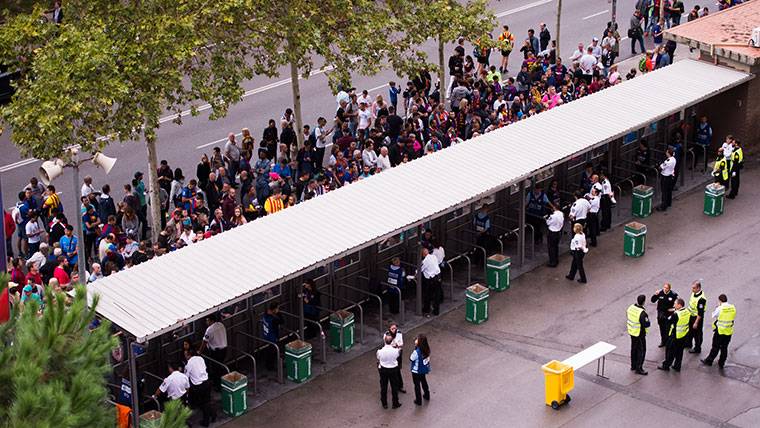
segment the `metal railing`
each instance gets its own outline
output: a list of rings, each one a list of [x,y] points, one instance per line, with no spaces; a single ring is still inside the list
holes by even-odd
[[[253,393],[256,394],[257,392],[257,364],[254,356],[253,355],[238,348],[229,346],[227,348],[242,355],[237,358],[233,359],[232,362],[235,363],[242,359],[249,358],[252,364],[252,376],[249,376],[249,384],[252,380],[253,384]]]
[[[458,243],[465,245],[465,248],[469,248],[473,251],[478,250],[483,253],[483,274],[485,275],[486,271],[487,261],[488,256],[487,251],[484,247],[477,245],[477,244],[454,238],[449,238],[449,240],[453,242]]]
[[[259,338],[255,336],[242,331],[236,331],[236,335],[237,334],[244,336],[248,339],[258,342],[266,344],[274,347],[276,352],[277,372],[277,378],[279,383],[284,384],[283,371],[282,363],[281,358],[281,352],[280,348],[278,344],[267,340],[262,338]],[[260,347],[256,349],[261,349]]]
[[[320,323],[313,320],[304,318],[304,322],[316,325],[320,334],[320,345],[321,355],[320,360],[324,363],[326,363],[326,337],[323,329]],[[279,312],[284,315],[289,316],[293,318],[300,319],[300,317],[296,315],[292,314],[281,309]]]
[[[152,395],[142,398],[146,398],[154,402],[157,410],[162,412],[162,407],[159,400]],[[147,371],[143,371],[143,374],[153,378],[157,380],[161,383],[163,383],[164,379],[152,373]],[[138,385],[130,385],[132,388],[132,393],[134,394],[138,393]],[[142,393],[144,396],[145,392],[143,389]]]
[[[379,285],[387,287],[386,288],[395,290],[395,292],[398,298],[399,306],[399,311],[401,315],[401,320],[399,321],[403,324],[405,321],[405,315],[404,300],[400,288],[394,285],[389,284],[387,281],[379,281]],[[386,271],[387,273],[387,269],[380,269]],[[403,281],[407,281],[406,277]],[[388,297],[391,298],[393,297]]]
[[[364,318],[363,309],[361,305],[362,302],[354,302],[350,300],[343,298],[331,295],[324,292],[320,292],[325,296],[346,302],[352,303],[350,305],[342,310],[349,310],[355,307],[358,308],[360,316],[360,343],[364,344]],[[325,307],[314,305],[317,309],[325,310],[331,313],[336,312],[333,310]]]
[[[467,263],[467,281],[466,286],[471,286],[471,275],[472,265],[471,261],[467,252],[455,256],[444,262],[449,269],[450,273],[450,281],[449,283],[451,296],[451,300],[454,301],[454,269],[452,265],[453,262],[459,259],[464,259]]]
[[[379,332],[382,334],[384,331],[383,308],[382,298],[376,294],[342,283],[338,283],[336,287],[344,287],[351,290],[364,295],[368,297],[368,299],[376,299],[378,303],[379,309],[379,313],[380,325]],[[368,281],[370,280],[366,277],[359,276],[358,278],[364,278]]]

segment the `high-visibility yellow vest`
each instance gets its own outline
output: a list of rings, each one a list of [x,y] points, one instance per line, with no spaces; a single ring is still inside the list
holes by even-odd
[[[716,160],[713,171],[713,176],[720,179],[724,180],[728,180],[729,177],[728,164],[726,160],[723,156],[720,156],[720,159]]]
[[[732,169],[740,169],[740,166],[743,162],[743,151],[741,147],[738,148],[732,152]]]
[[[718,318],[715,324],[720,335],[732,335],[733,333],[735,316],[736,316],[736,310],[734,305],[726,303],[722,303],[718,317]]]
[[[688,332],[689,328],[689,320],[690,314],[686,308],[681,308],[675,312],[678,318],[677,323],[675,327],[676,333],[676,339],[680,339],[686,336]],[[673,326],[671,326],[670,334],[672,334]]]
[[[697,308],[699,300],[704,299],[707,303],[707,298],[704,292],[700,290],[700,295],[696,297],[693,292],[691,293],[688,306],[688,310],[691,316],[698,316],[698,308]]]
[[[628,307],[627,312],[627,328],[628,334],[634,337],[639,337],[641,330],[640,316],[644,309],[633,304]],[[645,331],[648,332],[649,328],[645,328]]]

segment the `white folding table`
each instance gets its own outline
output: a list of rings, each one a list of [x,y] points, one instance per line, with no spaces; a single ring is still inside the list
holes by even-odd
[[[606,355],[610,353],[616,349],[616,346],[602,341],[600,341],[563,361],[563,363],[572,366],[575,371],[596,360],[597,362],[597,376],[608,379],[604,374],[605,370]]]

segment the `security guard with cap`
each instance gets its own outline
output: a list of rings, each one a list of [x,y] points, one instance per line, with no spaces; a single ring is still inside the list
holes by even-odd
[[[675,312],[669,316],[669,324],[670,326],[668,343],[666,349],[666,357],[662,364],[656,368],[660,370],[669,371],[671,367],[675,372],[680,372],[684,348],[689,328],[689,312],[685,307],[684,299],[678,298],[675,304]]]
[[[712,315],[715,320],[713,324],[713,339],[711,351],[707,357],[700,362],[710,367],[720,352],[720,357],[718,362],[719,368],[723,369],[727,358],[727,349],[733,333],[736,314],[736,309],[734,305],[727,303],[727,295],[721,294],[718,298],[719,302],[719,306],[714,310]]]
[[[707,305],[707,298],[701,287],[701,282],[698,280],[693,282],[691,287],[692,291],[689,299],[688,310],[690,314],[689,325],[689,335],[686,341],[686,346],[690,348],[689,353],[696,354],[700,353],[703,340],[703,328],[704,312]],[[691,348],[692,341],[694,346]]]
[[[730,168],[728,160],[724,156],[724,152],[722,148],[720,148],[716,159],[712,174],[715,179],[715,182],[720,184],[727,188],[729,184],[729,172]]]
[[[733,151],[731,157],[731,168],[730,181],[731,189],[726,198],[733,199],[737,196],[740,185],[740,172],[744,166],[743,159],[744,161],[743,150],[739,141],[734,139],[732,142],[733,146]]]
[[[629,306],[627,310],[627,331],[631,338],[631,370],[640,375],[647,375],[648,373],[643,368],[646,352],[646,333],[649,331],[650,323],[648,316],[643,307],[646,300],[646,295],[639,295],[637,298],[637,303]]]

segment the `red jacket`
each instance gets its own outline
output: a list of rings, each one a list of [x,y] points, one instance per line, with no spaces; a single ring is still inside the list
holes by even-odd
[[[6,239],[12,238],[14,231],[15,233],[16,227],[15,222],[12,217],[11,214],[4,210],[4,223],[5,235]]]

